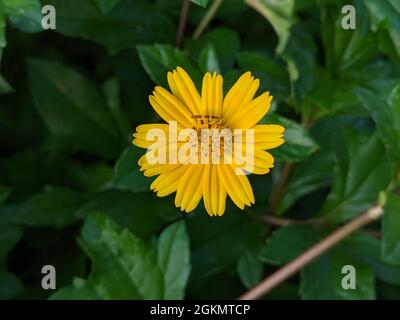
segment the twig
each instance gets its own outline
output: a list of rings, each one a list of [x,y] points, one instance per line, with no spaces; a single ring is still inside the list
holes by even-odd
[[[316,219],[316,218],[304,220],[291,219],[278,217],[270,215],[265,215],[259,218],[261,220],[271,225],[278,227],[285,227],[291,225],[308,225],[316,227],[321,227],[325,225],[327,223],[322,219]],[[383,236],[382,235],[380,231],[365,229],[362,231],[375,238],[379,239]]]
[[[212,19],[219,7],[222,3],[223,0],[214,0],[214,2],[212,3],[200,22],[193,34],[193,39],[198,39]]]
[[[281,172],[280,175],[277,188],[271,199],[269,209],[269,213],[273,215],[276,214],[276,210],[282,197],[283,196],[287,181],[290,175],[293,165],[292,163],[286,163],[283,167]]]
[[[246,3],[254,9],[263,15],[267,17],[269,16],[268,11],[267,9],[260,4],[258,0],[245,0]]]
[[[382,205],[375,205],[359,216],[341,227],[315,245],[292,261],[281,268],[265,279],[255,287],[250,290],[239,297],[239,300],[248,300],[257,299],[261,297],[294,274],[314,260],[316,258],[357,230],[369,223],[381,217],[383,213]]]
[[[322,219],[318,219],[298,220],[294,219],[282,218],[271,215],[264,215],[261,219],[266,222],[275,226],[283,227],[286,226],[294,224],[299,225],[308,225],[319,226],[324,224],[324,222]]]
[[[176,35],[176,46],[179,47],[181,46],[184,33],[186,26],[189,10],[190,4],[190,0],[183,0],[182,5],[179,23]]]
[[[314,218],[312,219],[302,220],[283,218],[275,216],[269,215],[265,215],[260,217],[259,216],[258,220],[262,219],[261,220],[273,226],[280,227],[285,227],[291,225],[308,225],[316,227],[321,227],[325,225],[327,223],[322,219],[318,219]],[[370,236],[379,239],[383,236],[382,235],[380,231],[372,230],[368,229],[364,229],[363,232],[364,232]]]

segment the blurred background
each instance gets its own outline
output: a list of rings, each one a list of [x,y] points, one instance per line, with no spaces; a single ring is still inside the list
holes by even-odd
[[[374,204],[382,193],[386,201],[384,218],[351,236],[264,297],[270,299],[400,299],[400,201],[397,193],[400,159],[400,2],[396,0],[246,0],[41,0],[0,0],[0,299],[229,299],[237,297],[317,242],[338,226],[360,214]],[[192,214],[182,214],[174,205],[174,195],[161,199],[148,189],[153,179],[144,177],[136,164],[143,151],[131,145],[132,134],[136,125],[160,121],[147,100],[155,85],[167,86],[166,74],[177,66],[185,68],[199,89],[203,73],[217,71],[223,75],[225,93],[243,72],[250,71],[262,81],[259,93],[268,90],[274,97],[272,108],[262,123],[281,123],[286,129],[285,144],[272,152],[276,159],[275,169],[268,175],[250,177],[257,203],[243,212],[230,202],[223,217],[209,217],[201,204]],[[345,291],[341,286],[343,265],[353,265],[357,272],[357,289]],[[56,289],[43,289],[44,265],[54,266],[56,273]],[[41,12],[45,4],[55,7],[56,29],[43,30],[42,23],[50,11]],[[355,14],[355,29],[342,27],[352,25],[352,9],[341,11],[345,5],[351,5]]]

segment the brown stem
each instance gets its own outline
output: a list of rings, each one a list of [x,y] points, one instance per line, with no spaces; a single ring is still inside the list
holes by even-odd
[[[316,227],[321,227],[325,225],[327,223],[322,219],[317,219],[313,218],[313,219],[302,220],[283,218],[270,215],[265,215],[261,217],[257,217],[259,218],[257,219],[267,223],[272,226],[279,227],[285,227],[291,225],[308,225]],[[370,236],[379,239],[382,237],[382,233],[380,231],[365,229],[362,231],[364,232]],[[272,231],[272,227],[271,230],[269,231]]]
[[[375,205],[359,216],[341,227],[315,245],[292,261],[281,268],[265,279],[255,287],[250,290],[239,297],[239,300],[247,300],[258,299],[267,293],[294,274],[314,260],[316,258],[334,246],[355,231],[361,228],[367,224],[381,217],[383,213],[382,205]]]
[[[320,219],[297,220],[295,219],[282,218],[271,215],[264,215],[261,219],[266,222],[275,226],[283,227],[286,226],[294,224],[299,225],[309,225],[318,226],[323,225],[324,221]]]
[[[283,196],[287,181],[290,175],[293,165],[292,163],[287,163],[283,166],[282,171],[281,171],[277,188],[270,202],[269,211],[272,215],[276,214],[276,210],[282,197]]]
[[[193,39],[198,39],[203,32],[211,21],[221,4],[222,4],[223,0],[214,0],[214,1],[210,6],[196,29],[193,34]]]
[[[176,35],[176,39],[175,43],[177,47],[180,47],[181,46],[184,33],[186,26],[189,10],[190,4],[190,0],[183,0],[182,5],[179,23]]]

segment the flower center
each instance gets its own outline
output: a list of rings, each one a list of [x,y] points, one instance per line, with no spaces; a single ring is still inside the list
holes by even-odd
[[[192,127],[197,131],[198,131],[202,129],[216,129],[221,130],[225,128],[226,128],[224,119],[218,116],[206,115],[192,115],[192,118],[195,120],[196,124]]]
[[[232,145],[232,132],[226,125],[224,119],[218,116],[204,115],[193,115],[192,117],[195,121],[195,125],[191,128],[195,130],[198,146],[198,156],[203,158],[202,164],[204,162],[204,158],[206,158],[208,163],[221,163],[223,160],[223,156],[226,152],[230,152]]]

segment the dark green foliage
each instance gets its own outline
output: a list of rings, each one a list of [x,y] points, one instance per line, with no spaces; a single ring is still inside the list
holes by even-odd
[[[181,0],[0,0],[0,299],[234,299],[318,242],[343,223],[357,216],[380,200],[384,210],[383,219],[358,231],[302,269],[300,273],[266,295],[264,299],[400,299],[400,81],[400,6],[397,0],[320,1],[316,0],[225,0],[198,40],[191,37],[214,0],[192,0],[184,37],[179,48],[174,44],[181,6]],[[201,204],[188,216],[174,207],[174,197],[159,198],[149,189],[152,180],[139,172],[138,161],[145,151],[132,145],[132,134],[138,124],[161,122],[147,100],[156,85],[167,86],[167,72],[179,66],[184,67],[200,90],[203,74],[208,71],[223,74],[225,94],[243,72],[250,71],[260,80],[259,94],[267,90],[274,98],[270,111],[261,123],[282,125],[286,128],[284,145],[271,151],[277,161],[270,174],[250,177],[257,203],[249,210],[241,211],[229,200],[223,217],[209,217]],[[57,291],[46,291],[41,288],[41,267],[47,264],[55,265],[57,272]],[[47,4],[54,5],[57,13],[57,30],[43,30],[41,7]],[[355,266],[357,273],[357,289],[345,291],[341,286],[345,264]],[[281,197],[272,213],[270,209],[285,163],[293,165]],[[352,4],[356,10],[356,30],[342,29],[342,6]],[[261,218],[265,213],[307,222],[281,227],[268,225]],[[308,219],[321,219],[317,227],[307,224]]]

